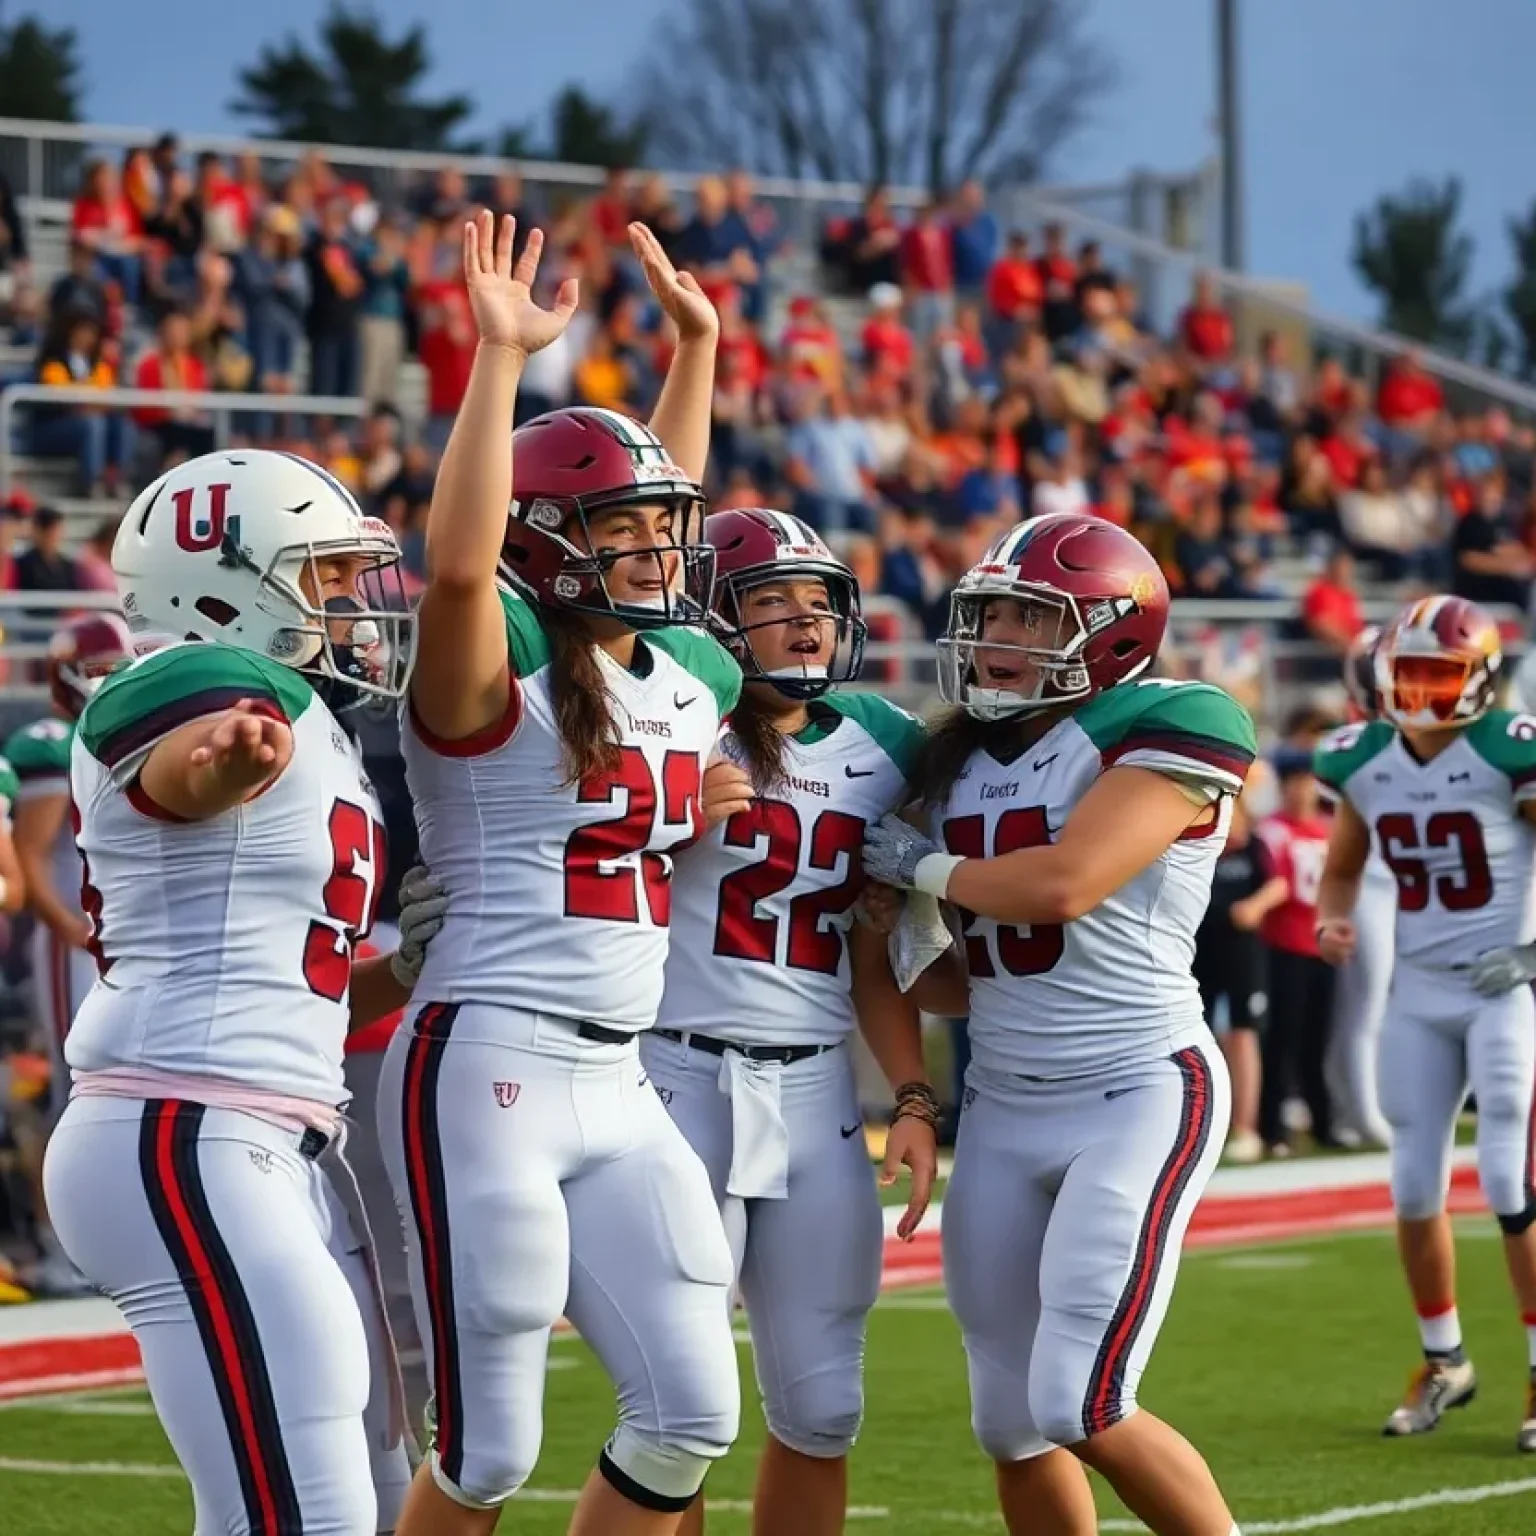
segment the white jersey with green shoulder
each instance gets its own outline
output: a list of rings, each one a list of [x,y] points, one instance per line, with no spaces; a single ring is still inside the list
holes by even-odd
[[[124,1067],[209,1077],[333,1105],[345,1100],[342,1064],[353,948],[372,926],[387,860],[382,816],[355,746],[323,702],[297,673],[250,652],[215,644],[184,644],[153,652],[112,675],[86,706],[73,748],[72,777],[93,944],[102,975],[76,1014],[65,1051],[76,1073]],[[180,822],[150,800],[137,778],[151,747],[179,727],[247,699],[292,725],[293,759],[270,788],[244,805],[204,821]]]
[[[1398,897],[1397,954],[1401,959],[1432,969],[1465,967],[1487,950],[1527,942],[1533,938],[1532,882],[1536,867],[1536,829],[1522,817],[1521,807],[1536,795],[1536,718],[1496,709],[1456,735],[1456,739],[1428,762],[1420,762],[1391,724],[1375,721],[1333,738],[1315,762],[1319,778],[1354,808],[1371,832],[1372,845],[1396,877]]]
[[[19,729],[5,742],[4,753],[17,778],[16,803],[69,796],[71,748],[76,728],[74,723],[49,715]],[[70,815],[64,814],[52,849],[51,872],[55,890],[65,905],[79,911],[81,872]]]
[[[506,718],[478,736],[461,742],[439,742],[408,709],[401,736],[424,860],[448,891],[445,924],[428,949],[416,996],[438,1002],[479,1001],[637,1032],[652,1025],[660,1001],[672,902],[673,856],[701,835],[701,776],[740,688],[741,670],[720,644],[700,631],[679,627],[650,631],[637,641],[634,667],[624,668],[598,648],[598,661],[610,699],[619,750],[618,771],[577,784],[569,783],[551,694],[549,644],[535,608],[516,594],[502,593],[513,685]]]
[[[835,1044],[854,1026],[846,937],[862,883],[861,850],[865,825],[903,802],[912,763],[924,731],[916,718],[870,693],[845,693],[811,704],[808,727],[786,741],[785,778],[777,787],[722,825],[679,859],[674,883],[672,936],[658,1025],[753,1044]],[[736,757],[734,736],[727,734],[721,747]]]
[[[1074,808],[1105,770],[1131,765],[1167,775],[1220,803],[1216,823],[1181,840],[1091,912],[1068,924],[1022,928],[965,913],[965,946],[970,978],[970,1038],[975,1059],[1000,1071],[1044,1078],[1073,1077],[1167,1056],[1207,1036],[1199,992],[1191,974],[1195,936],[1209,901],[1214,866],[1226,839],[1232,797],[1239,793],[1257,749],[1252,721],[1231,696],[1207,684],[1157,681],[1121,684],[1097,696],[1005,762],[983,748],[974,752],[945,801],[934,810],[931,827],[949,851],[968,857],[998,856],[1055,840]]]
[[[0,756],[0,832],[9,833],[12,827],[15,807],[20,791],[19,779],[8,759]]]

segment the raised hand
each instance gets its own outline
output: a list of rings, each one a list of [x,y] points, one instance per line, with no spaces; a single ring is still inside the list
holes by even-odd
[[[234,790],[252,790],[281,774],[293,757],[293,731],[287,721],[273,718],[257,700],[241,699],[219,719],[206,739],[188,755],[191,768],[211,771],[222,786]]]
[[[650,229],[644,223],[634,222],[627,227],[632,247],[641,264],[652,293],[677,327],[680,342],[716,338],[719,332],[719,319],[713,305],[690,272],[679,273]]]
[[[464,273],[470,303],[481,340],[490,345],[504,347],[527,356],[549,345],[563,332],[578,304],[578,287],[574,278],[562,282],[553,309],[547,310],[535,303],[531,293],[544,243],[543,231],[531,230],[523,252],[514,268],[512,255],[516,223],[511,216],[503,216],[498,230],[491,212],[484,210],[464,225],[463,252]]]

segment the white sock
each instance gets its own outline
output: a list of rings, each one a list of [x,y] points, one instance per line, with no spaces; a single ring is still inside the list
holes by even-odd
[[[1531,1371],[1536,1374],[1536,1314],[1524,1314],[1525,1331],[1527,1337],[1528,1351],[1528,1360]]]
[[[1420,1314],[1418,1320],[1422,1346],[1425,1354],[1452,1354],[1461,1344],[1462,1338],[1457,1307],[1451,1305],[1428,1316]]]

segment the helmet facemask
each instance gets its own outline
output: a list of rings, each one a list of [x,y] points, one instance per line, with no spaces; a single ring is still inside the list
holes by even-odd
[[[714,588],[716,551],[701,538],[705,504],[700,495],[684,494],[650,497],[632,487],[597,498],[558,500],[535,498],[524,513],[518,508],[516,520],[557,547],[563,557],[549,589],[561,608],[596,618],[613,618],[636,631],[681,625],[700,625],[706,621]],[[630,549],[604,548],[593,537],[592,526],[599,516],[621,508],[661,505],[673,512],[672,536]],[[617,566],[634,561],[631,571],[652,565],[657,578],[654,598],[618,598],[609,580]],[[509,540],[501,569],[515,584],[524,585],[518,566],[530,553]]]
[[[862,669],[868,627],[861,614],[858,584],[851,572],[836,564],[798,560],[778,567],[758,567],[726,577],[711,622],[716,633],[741,666],[746,681],[763,681],[789,700],[806,701],[823,697],[833,686],[856,680]],[[829,609],[823,615],[796,614],[747,622],[746,601],[752,592],[770,585],[786,585],[813,580],[823,584]],[[754,647],[753,635],[784,627],[804,632],[805,641],[816,639],[816,648],[803,663],[764,668]],[[824,658],[826,633],[830,628],[834,637],[830,655]]]
[[[333,709],[346,709],[370,700],[395,701],[406,693],[414,660],[414,624],[404,586],[398,546],[389,530],[338,540],[300,543],[281,547],[263,572],[228,538],[220,560],[243,565],[258,575],[257,608],[282,625],[272,637],[267,654],[309,678]],[[353,592],[325,598],[321,564],[336,560],[359,561]]]
[[[937,643],[939,692],[946,703],[962,706],[976,719],[993,721],[1021,714],[1034,713],[1087,697],[1093,689],[1081,654],[1090,634],[1074,597],[1035,583],[1009,582],[1005,589],[958,590],[952,595],[950,619],[946,635]],[[983,638],[988,606],[1004,598],[1018,605],[1020,623],[1009,624],[1009,632],[1023,631],[1022,640]]]

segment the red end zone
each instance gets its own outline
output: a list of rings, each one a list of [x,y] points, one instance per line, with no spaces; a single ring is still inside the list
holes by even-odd
[[[1234,1247],[1390,1224],[1392,1210],[1381,1157],[1264,1167],[1219,1174],[1196,1211],[1185,1243],[1191,1248]],[[0,1311],[0,1400],[131,1384],[142,1380],[136,1345],[106,1302],[30,1304]],[[936,1207],[915,1240],[905,1244],[887,1236],[882,1288],[935,1284],[941,1279],[940,1207]],[[1473,1214],[1487,1209],[1477,1186],[1475,1168],[1463,1158],[1453,1170],[1449,1206],[1452,1214]],[[1345,1182],[1357,1170],[1363,1179]]]

